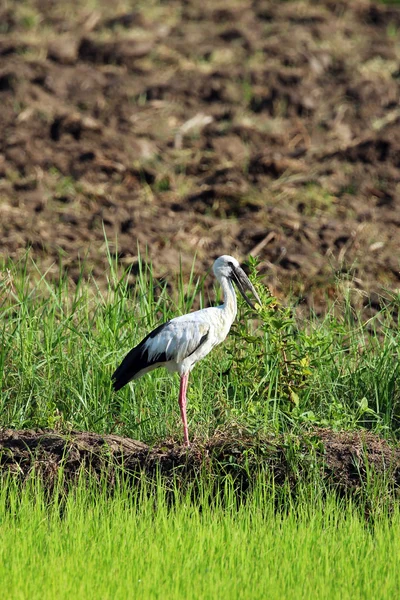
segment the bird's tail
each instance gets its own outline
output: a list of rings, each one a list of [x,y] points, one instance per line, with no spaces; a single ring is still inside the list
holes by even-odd
[[[157,339],[158,334],[169,325],[169,321],[159,326],[151,332],[135,347],[126,355],[121,364],[112,375],[113,385],[114,390],[117,391],[133,379],[139,378],[146,373],[156,368],[168,360],[167,355],[163,347],[158,351],[153,351],[149,355],[148,342]]]
[[[119,367],[115,371],[112,376],[112,383],[114,391],[118,391],[134,378],[137,373],[141,370],[142,366],[141,364],[139,347],[137,346],[130,351],[123,360]]]

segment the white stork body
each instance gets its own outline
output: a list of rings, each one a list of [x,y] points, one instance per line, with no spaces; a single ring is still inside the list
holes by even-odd
[[[220,306],[203,309],[189,314],[177,317],[158,327],[142,340],[139,345],[132,349],[112,376],[115,392],[127,383],[159,367],[164,366],[171,372],[178,372],[181,379],[179,401],[184,430],[185,445],[189,445],[186,411],[186,390],[189,373],[197,362],[203,358],[217,345],[224,341],[236,316],[237,310],[237,299],[232,283],[233,279],[247,302],[252,306],[243,289],[250,289],[258,301],[260,301],[251,283],[234,258],[226,255],[217,259],[214,264],[214,272],[223,289],[224,303]]]

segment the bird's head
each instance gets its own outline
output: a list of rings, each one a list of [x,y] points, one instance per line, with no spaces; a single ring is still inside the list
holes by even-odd
[[[243,297],[251,308],[255,309],[255,307],[246,294],[246,290],[250,290],[253,295],[260,305],[261,301],[254,287],[241,267],[238,261],[234,257],[227,255],[223,255],[216,259],[213,266],[213,270],[216,277],[219,281],[224,277],[234,282]]]

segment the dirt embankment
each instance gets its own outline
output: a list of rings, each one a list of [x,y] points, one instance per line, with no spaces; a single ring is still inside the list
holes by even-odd
[[[278,487],[287,484],[295,491],[297,485],[311,480],[313,476],[321,477],[327,489],[333,489],[341,495],[358,494],[379,477],[393,489],[400,485],[400,450],[391,446],[379,437],[367,432],[335,432],[328,429],[317,429],[301,436],[261,438],[216,436],[204,442],[196,441],[187,449],[170,440],[151,448],[143,443],[114,435],[101,435],[83,432],[72,432],[65,434],[47,430],[33,431],[20,431],[4,429],[0,432],[0,474],[11,473],[23,482],[33,471],[40,475],[50,488],[59,480],[59,472],[61,468],[66,482],[75,481],[82,470],[100,479],[106,477],[111,487],[119,477],[127,478],[134,485],[139,484],[144,474],[149,482],[159,476],[167,482],[195,483],[200,474],[207,477],[210,483],[219,481],[219,477],[229,474],[236,483],[236,488],[244,493],[251,488],[261,470],[267,473]]]
[[[283,293],[291,286],[296,294],[321,307],[326,293],[334,294],[336,275],[353,278],[353,285],[366,293],[399,286],[400,224],[399,183],[400,172],[399,47],[400,9],[358,0],[279,2],[260,0],[215,4],[214,0],[140,4],[130,12],[118,12],[107,2],[99,2],[96,12],[82,2],[63,5],[45,0],[30,1],[0,9],[0,252],[15,258],[30,245],[35,256],[48,265],[61,255],[73,278],[77,276],[79,261],[90,246],[89,264],[100,279],[104,275],[105,259],[102,223],[112,243],[118,235],[120,263],[135,265],[138,244],[148,246],[158,277],[177,272],[180,253],[187,270],[196,252],[199,271],[221,253],[235,254],[241,259],[250,253],[258,254],[274,292]]]

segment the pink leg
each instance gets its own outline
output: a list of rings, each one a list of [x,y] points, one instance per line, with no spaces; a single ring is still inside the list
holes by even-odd
[[[189,374],[188,373],[181,376],[180,384],[179,401],[180,411],[183,424],[184,432],[184,442],[186,446],[190,445],[189,441],[187,421],[186,410],[186,395],[188,379]]]

